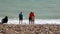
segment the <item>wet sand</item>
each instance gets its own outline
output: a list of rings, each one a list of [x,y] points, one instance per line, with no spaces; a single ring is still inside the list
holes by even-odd
[[[38,24],[34,25],[20,25],[16,24],[18,25],[14,24],[0,24],[0,34],[60,34],[60,25],[55,25],[57,24],[53,25],[55,24],[44,24],[46,25],[42,24],[44,25],[39,24],[38,26]]]

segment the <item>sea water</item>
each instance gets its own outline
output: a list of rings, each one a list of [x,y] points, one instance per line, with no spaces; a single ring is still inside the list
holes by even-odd
[[[58,22],[59,24],[60,20],[60,0],[0,0],[0,15],[1,19],[5,17],[6,16],[8,16],[9,20],[10,23],[14,22],[18,23],[18,16],[20,12],[23,12],[24,21],[22,22],[28,22],[29,13],[32,11],[35,13],[36,23],[40,22],[41,23],[47,23],[48,22],[53,24],[54,23]],[[37,19],[38,19],[38,20],[37,21]],[[46,21],[46,19],[47,19],[47,20]]]

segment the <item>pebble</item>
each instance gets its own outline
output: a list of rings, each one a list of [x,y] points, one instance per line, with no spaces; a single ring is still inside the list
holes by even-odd
[[[14,25],[10,25],[6,24],[4,25],[0,25],[0,34],[3,34],[3,30],[4,32],[4,34],[56,34],[60,34],[60,25],[20,25],[22,26]]]

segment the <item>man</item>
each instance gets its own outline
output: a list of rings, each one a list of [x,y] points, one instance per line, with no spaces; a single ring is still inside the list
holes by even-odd
[[[19,24],[22,24],[23,16],[22,12],[20,12],[19,17]]]
[[[29,17],[29,24],[34,24],[34,19],[35,17],[34,12],[30,12]]]

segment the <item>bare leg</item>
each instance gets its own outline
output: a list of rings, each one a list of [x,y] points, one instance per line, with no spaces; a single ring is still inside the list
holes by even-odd
[[[29,25],[31,25],[31,20],[29,20]]]
[[[32,22],[31,20],[31,24],[32,26]]]
[[[32,19],[31,24],[34,25],[34,20],[33,21]]]
[[[22,21],[21,19],[21,24],[23,24]]]
[[[33,15],[32,19],[32,23],[34,26],[34,19],[35,17]]]
[[[33,20],[33,24],[34,26],[34,22]]]
[[[20,21],[19,19],[19,23],[20,25]]]
[[[29,24],[30,26],[30,22],[29,20]]]
[[[30,26],[30,21],[29,24]]]

